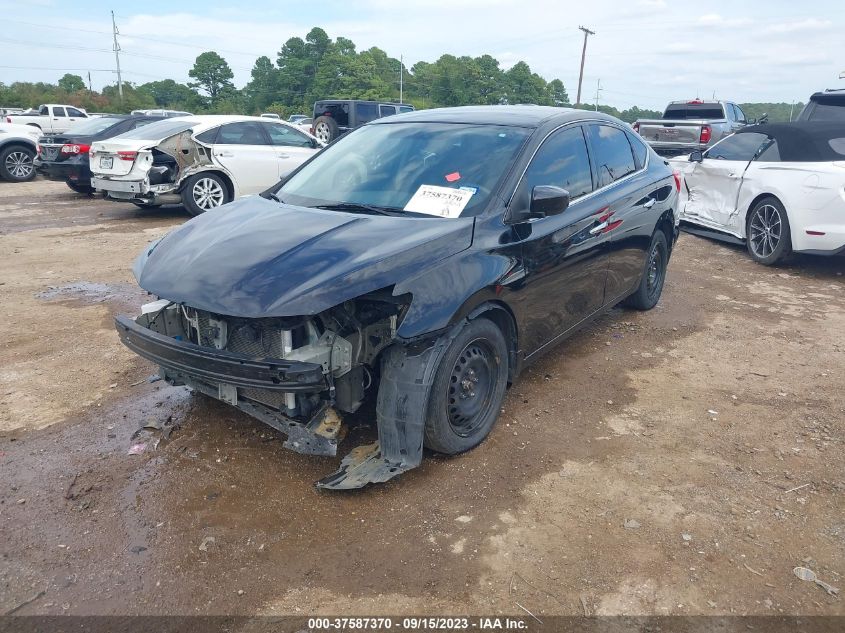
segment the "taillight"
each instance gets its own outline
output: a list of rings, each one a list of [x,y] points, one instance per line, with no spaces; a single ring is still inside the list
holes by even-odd
[[[36,144],[36,151],[37,155],[41,155],[42,151],[40,144]]]
[[[90,145],[80,144],[66,144],[61,147],[60,152],[63,154],[76,155],[84,153],[88,153],[90,149]]]
[[[699,142],[703,144],[709,143],[711,139],[712,135],[712,129],[710,125],[702,125],[701,129]]]
[[[632,127],[633,127],[633,130],[637,133],[639,133],[640,125],[638,122],[635,122]]]
[[[677,192],[680,192],[681,186],[681,177],[680,173],[677,170],[673,172],[673,175]]]
[[[6,116],[8,117],[6,117],[6,122],[8,123],[12,123],[12,121],[11,117]]]
[[[137,155],[137,151],[118,151],[117,154],[119,159],[127,161],[134,161]]]

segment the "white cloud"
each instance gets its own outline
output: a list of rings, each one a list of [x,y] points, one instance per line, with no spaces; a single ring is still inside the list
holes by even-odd
[[[804,32],[823,31],[833,28],[833,22],[829,20],[821,20],[814,18],[808,18],[806,19],[769,25],[763,30],[767,33],[789,33]]]

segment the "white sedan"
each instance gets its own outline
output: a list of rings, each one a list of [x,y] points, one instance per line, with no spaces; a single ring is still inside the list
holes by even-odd
[[[766,266],[780,261],[792,251],[829,256],[845,251],[845,127],[841,123],[815,122],[790,123],[749,126],[724,139],[705,152],[694,152],[688,157],[677,157],[669,162],[683,174],[685,184],[681,192],[681,222],[692,226],[688,231],[738,243],[745,243],[752,258]]]
[[[321,142],[299,128],[285,122],[245,116],[189,116],[158,121],[109,139],[93,143],[89,152],[93,187],[105,193],[108,198],[130,202],[143,207],[152,207],[181,202],[193,216],[242,196],[259,193],[270,187],[307,160],[324,146]]]

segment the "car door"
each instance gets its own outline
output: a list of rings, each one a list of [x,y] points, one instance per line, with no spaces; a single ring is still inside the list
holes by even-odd
[[[247,195],[261,192],[279,180],[279,171],[277,150],[269,144],[269,139],[258,122],[250,121],[240,121],[222,125],[217,133],[212,150],[213,157],[231,176],[235,182],[239,195]]]
[[[271,145],[276,152],[278,169],[277,174],[277,179],[284,177],[295,169],[313,155],[317,150],[316,144],[312,138],[291,126],[280,123],[262,122],[261,125],[267,133]]]
[[[668,192],[660,192],[668,183],[654,180],[645,169],[648,151],[641,141],[632,134],[614,125],[595,122],[585,126],[598,187],[604,195],[604,202],[607,207],[607,226],[603,229],[610,238],[607,262],[606,302],[615,302],[631,291],[640,281],[652,235],[663,205],[657,201],[666,201]]]
[[[518,227],[526,276],[523,291],[523,348],[529,356],[550,344],[601,308],[604,303],[608,235],[604,230],[606,207],[603,194],[595,192],[587,145],[582,126],[577,124],[564,127],[552,133],[538,149],[525,172],[510,203],[512,212],[529,204],[533,187],[541,185],[554,185],[570,191],[571,201],[569,207],[561,214],[530,221]]]
[[[50,129],[55,133],[64,133],[69,127],[66,114],[64,107],[53,107],[49,118],[50,122]]]
[[[737,203],[743,177],[748,165],[758,150],[769,139],[766,135],[754,132],[735,134],[721,141],[705,152],[701,162],[691,162],[684,170],[684,177],[687,199],[683,212],[684,219],[713,228],[736,232],[737,222],[736,215]]]

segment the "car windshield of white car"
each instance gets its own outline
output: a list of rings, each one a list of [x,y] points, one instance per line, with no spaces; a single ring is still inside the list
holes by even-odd
[[[474,215],[481,212],[530,133],[530,129],[509,126],[450,123],[398,123],[365,126],[343,137],[320,153],[276,192],[276,197],[287,204],[362,213],[385,212],[398,215],[415,214],[451,218]]]
[[[113,138],[143,140],[151,140],[164,139],[189,129],[198,124],[198,121],[189,119],[172,119],[172,118],[155,122],[127,132]]]

